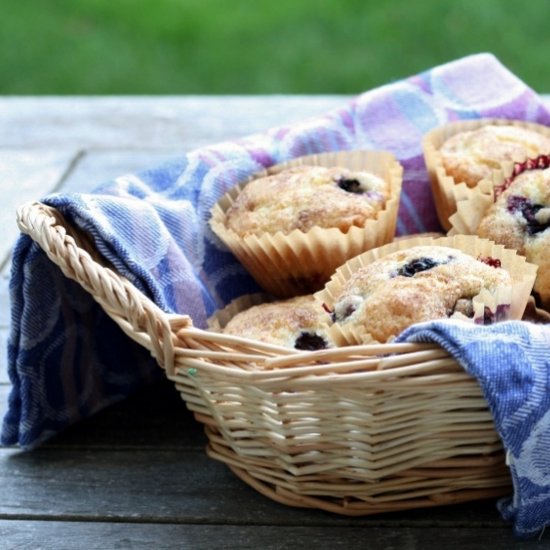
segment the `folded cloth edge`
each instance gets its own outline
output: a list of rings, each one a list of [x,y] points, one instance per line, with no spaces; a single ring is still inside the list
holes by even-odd
[[[408,328],[396,340],[400,342],[436,343],[450,353],[464,369],[478,380],[506,452],[507,460],[512,477],[513,497],[499,500],[498,507],[504,518],[513,521],[514,533],[521,538],[533,537],[542,532],[550,522],[550,463],[547,459],[550,453],[550,326],[518,321],[508,321],[486,326],[480,326],[457,320],[448,319],[417,324]]]

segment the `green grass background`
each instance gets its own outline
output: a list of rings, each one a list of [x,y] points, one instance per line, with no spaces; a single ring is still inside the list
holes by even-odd
[[[317,0],[273,0],[267,1],[217,0],[0,0],[0,94],[197,94],[356,93],[412,74],[471,53],[492,52],[521,79],[540,93],[550,93],[550,0]]]

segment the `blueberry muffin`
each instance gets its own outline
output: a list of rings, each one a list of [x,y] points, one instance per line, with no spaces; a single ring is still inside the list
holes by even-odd
[[[316,300],[310,295],[306,295],[289,299],[255,305],[236,314],[223,328],[224,333],[248,338],[282,346],[302,350],[315,350],[333,347],[333,344],[327,332],[327,328],[330,323],[330,316]]]
[[[518,165],[515,175],[508,179],[501,188],[496,188],[496,201],[487,210],[481,220],[477,229],[477,234],[517,251],[539,267],[534,287],[542,305],[547,310],[550,306],[550,156],[544,155],[535,160]]]
[[[390,190],[389,182],[374,174],[364,171],[354,171],[339,167],[307,166],[299,166],[284,170],[275,174],[256,179],[246,185],[226,213],[226,227],[242,237],[250,234],[275,233],[280,231],[286,234],[296,229],[306,232],[314,227],[329,228],[334,227],[346,233],[352,226],[363,226],[367,220],[376,218],[379,211],[385,208]]]
[[[426,245],[398,250],[361,267],[351,274],[333,298],[331,318],[335,326],[353,332],[358,343],[389,342],[413,323],[455,316],[470,318],[474,317],[473,299],[485,290],[493,294],[497,289],[512,286],[512,278],[506,270],[500,267],[500,262],[493,258],[476,258],[457,249],[444,246]],[[505,318],[507,305],[503,305],[493,313],[484,312],[484,317],[474,319],[479,323],[488,323]]]
[[[307,156],[270,168],[228,191],[213,208],[210,226],[226,247],[232,252],[265,292],[279,298],[285,298],[313,293],[321,288],[338,266],[350,258],[391,241],[395,234],[402,181],[403,168],[393,155],[387,152],[355,150]]]
[[[529,128],[512,125],[503,125],[487,124],[475,129],[460,132],[453,135],[444,142],[440,149],[441,158],[445,172],[454,178],[455,182],[464,182],[470,187],[477,185],[481,179],[490,179],[493,171],[500,168],[504,162],[520,162],[550,152],[550,137]]]
[[[550,153],[550,128],[540,124],[515,120],[489,118],[451,122],[432,129],[423,137],[422,145],[437,214],[442,227],[447,231],[451,229],[452,224],[449,220],[456,213],[459,202],[471,199],[474,193],[492,194],[493,175],[507,165],[541,154]]]

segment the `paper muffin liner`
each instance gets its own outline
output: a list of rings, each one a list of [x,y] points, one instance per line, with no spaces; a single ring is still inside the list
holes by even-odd
[[[481,324],[487,321],[498,321],[510,319],[521,319],[526,308],[536,275],[537,267],[527,262],[524,257],[489,240],[470,235],[457,235],[437,238],[421,237],[399,240],[364,253],[351,259],[337,269],[322,291],[315,293],[314,297],[326,306],[329,310],[333,310],[337,298],[346,282],[358,269],[371,263],[376,260],[394,252],[418,246],[443,246],[457,249],[476,258],[489,258],[500,261],[501,266],[511,274],[512,285],[502,287],[493,294],[485,289],[472,300],[474,311],[472,320],[458,313],[453,316]],[[335,323],[329,329],[331,338],[339,345],[351,345],[369,343],[369,335],[345,324]]]
[[[493,185],[491,178],[482,180],[474,187],[469,187],[465,182],[457,181],[445,171],[439,151],[444,142],[452,136],[463,131],[471,131],[486,125],[509,125],[521,127],[532,130],[550,137],[550,128],[539,124],[524,121],[505,119],[486,118],[473,120],[452,122],[433,129],[424,136],[422,144],[425,160],[430,180],[438,218],[443,228],[447,231],[452,228],[449,219],[456,211],[457,201],[468,200],[475,194],[492,194]]]
[[[389,152],[355,150],[305,156],[272,167],[255,175],[245,182],[236,186],[223,196],[213,209],[210,224],[214,232],[226,245],[265,291],[280,298],[285,298],[313,292],[320,289],[338,267],[350,258],[370,249],[392,241],[395,233],[402,181],[403,166]],[[305,232],[296,229],[287,234],[280,232],[241,237],[225,227],[226,212],[244,186],[253,179],[277,173],[285,169],[302,165],[348,168],[353,171],[368,171],[390,182],[390,194],[384,209],[380,211],[375,219],[368,220],[363,227],[352,226],[346,233],[339,229],[315,227]]]
[[[485,192],[481,189],[473,187],[467,197],[462,198],[456,202],[456,210],[449,218],[449,229],[447,234],[450,236],[463,234],[466,235],[476,235],[479,226],[487,211],[494,203],[496,199],[495,194],[495,190],[505,185],[506,182],[512,173],[514,166],[514,162],[507,162],[502,165],[501,169],[493,171],[490,180],[484,180],[484,183],[488,185]]]
[[[550,161],[550,155],[541,155],[535,159],[529,159],[522,163],[505,162],[500,170],[493,172],[491,179],[491,193],[487,194],[474,190],[468,198],[457,202],[457,210],[449,219],[451,227],[447,235],[456,235],[461,234],[476,235],[480,224],[489,209],[495,202],[497,194],[508,188],[515,176],[532,169],[547,169]],[[550,290],[542,277],[547,271],[549,261],[545,264],[539,264],[539,276],[534,285],[535,292],[539,294],[543,307],[550,311]]]
[[[447,235],[455,235],[462,234],[475,235],[482,220],[486,214],[488,209],[493,205],[497,197],[497,193],[502,191],[509,187],[515,176],[530,170],[549,168],[550,159],[550,155],[541,155],[535,159],[528,159],[522,163],[508,162],[503,163],[501,169],[493,171],[490,180],[490,191],[486,193],[474,187],[468,197],[458,201],[456,205],[456,212],[449,218],[450,228]]]

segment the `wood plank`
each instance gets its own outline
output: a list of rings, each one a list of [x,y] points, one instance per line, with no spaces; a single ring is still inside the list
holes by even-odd
[[[344,104],[351,96],[300,96],[267,95],[263,96],[177,96],[47,97],[3,97],[0,102],[0,147],[23,148],[54,147],[65,147],[69,144],[77,144],[81,148],[178,147],[182,143],[193,143],[199,145],[232,139],[257,132],[262,132],[275,125],[292,123],[314,115],[320,114]]]
[[[18,233],[15,218],[15,209],[24,202],[40,198],[55,189],[69,168],[77,153],[74,147],[67,149],[67,142],[63,149],[57,150],[0,149],[0,178],[2,193],[2,200],[0,204],[0,226],[2,233],[2,238],[0,242],[0,270],[4,267],[13,243]],[[30,134],[33,128],[28,128]]]
[[[3,418],[7,410],[7,404],[8,396],[10,389],[10,385],[5,382],[0,382],[0,418]]]
[[[4,519],[38,519],[102,521],[144,521],[148,522],[315,526],[323,525],[378,526],[441,526],[502,527],[504,523],[496,511],[493,501],[421,510],[416,510],[359,518],[350,518],[311,509],[297,509],[279,504],[265,497],[239,480],[222,464],[209,458],[201,450],[106,450],[58,449],[42,447],[30,453],[0,449],[0,482],[2,489],[0,516]]]
[[[418,528],[410,527],[399,529],[376,527],[318,527],[314,529],[305,527],[197,525],[66,522],[50,521],[0,521],[0,537],[10,542],[12,548],[35,550],[38,546],[44,550],[59,550],[79,548],[90,550],[105,550],[109,548],[157,549],[186,548],[210,550],[214,548],[259,548],[263,549],[322,548],[367,548],[371,550],[410,550],[422,548],[445,548],[449,550],[488,550],[508,548],[518,550],[526,550],[541,545],[535,542],[514,540],[505,528],[474,528],[465,530],[453,528]]]

